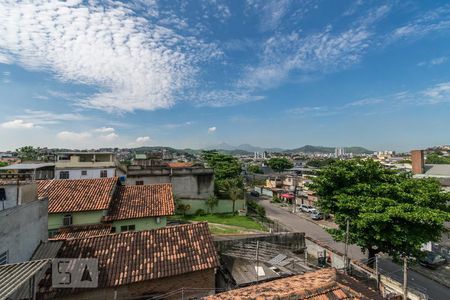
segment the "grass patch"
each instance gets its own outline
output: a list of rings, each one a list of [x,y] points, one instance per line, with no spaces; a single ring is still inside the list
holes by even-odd
[[[240,216],[229,214],[210,214],[208,215],[200,216],[190,215],[184,216],[186,217],[180,216],[176,216],[176,219],[190,221],[195,221],[199,222],[201,221],[205,221],[213,223],[228,225],[240,227],[247,229],[262,231],[266,231],[265,227],[260,224],[251,218],[246,216]]]
[[[237,229],[233,228],[226,228],[214,226],[213,224],[209,224],[209,228],[212,234],[215,235],[233,234],[237,234],[241,233],[241,231]]]

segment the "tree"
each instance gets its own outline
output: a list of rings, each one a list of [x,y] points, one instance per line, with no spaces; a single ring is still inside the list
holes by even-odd
[[[234,180],[237,182],[238,186],[243,188],[243,181],[241,175],[242,168],[240,163],[237,159],[232,156],[223,154],[216,151],[204,151],[202,154],[203,159],[207,162],[208,166],[214,169],[215,179],[215,194],[219,196],[226,197],[228,196],[228,192],[223,193],[227,190],[226,186],[228,180]]]
[[[322,168],[327,166],[333,163],[336,159],[332,158],[327,158],[323,159],[317,159],[309,160],[306,164],[306,166],[311,167],[318,168]]]
[[[38,160],[40,157],[40,148],[35,148],[32,146],[25,146],[15,150],[18,152],[18,157],[23,161]]]
[[[191,208],[192,207],[188,204],[179,203],[177,206],[177,211],[181,212],[182,215],[185,216],[188,210],[189,211]]]
[[[289,169],[293,167],[293,165],[287,158],[283,157],[279,158],[272,158],[268,160],[268,164],[270,168],[277,172],[281,172],[287,169]]]
[[[439,154],[435,153],[431,153],[426,156],[426,163],[431,164],[450,164],[450,157],[443,156]]]
[[[383,252],[395,257],[405,256],[418,257],[422,254],[420,249],[423,244],[432,241],[439,241],[444,230],[444,222],[450,220],[450,210],[447,203],[450,199],[450,193],[442,192],[439,183],[432,179],[413,179],[410,175],[385,168],[379,163],[372,160],[340,160],[330,165],[318,172],[318,176],[314,178],[311,187],[319,196],[318,205],[323,212],[333,214],[339,229],[329,230],[335,240],[342,241],[345,237],[346,222],[349,221],[349,242],[356,244],[369,253],[369,259],[373,258],[378,252]]]
[[[263,174],[263,170],[257,165],[252,164],[254,165],[249,165],[247,169],[248,172],[256,174]]]
[[[235,213],[235,203],[243,194],[243,187],[242,187],[237,179],[228,179],[223,182],[223,184],[222,188],[223,188],[222,192],[227,194],[228,196],[232,201],[232,212]]]
[[[214,207],[218,206],[219,202],[218,198],[214,195],[210,195],[208,199],[205,200],[206,205],[208,209],[208,213],[212,213],[214,208]]]

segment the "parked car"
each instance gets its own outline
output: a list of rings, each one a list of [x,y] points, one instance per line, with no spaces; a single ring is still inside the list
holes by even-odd
[[[323,218],[323,214],[320,212],[316,210],[316,211],[311,213],[310,215],[313,220],[322,220]]]
[[[423,257],[419,258],[419,264],[423,266],[431,269],[435,269],[442,265],[446,264],[447,263],[447,259],[441,255],[440,254],[429,251],[425,251],[425,255]]]
[[[251,191],[250,194],[251,196],[258,197],[260,196],[260,193],[256,191]]]
[[[315,210],[312,206],[304,204],[302,204],[298,206],[299,210],[304,211],[302,212],[310,213],[314,210]]]

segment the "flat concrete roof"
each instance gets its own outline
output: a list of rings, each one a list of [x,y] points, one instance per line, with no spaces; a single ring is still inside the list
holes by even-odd
[[[42,168],[47,167],[51,167],[56,165],[53,163],[24,163],[22,164],[15,164],[3,167],[0,168],[0,170],[33,170]]]

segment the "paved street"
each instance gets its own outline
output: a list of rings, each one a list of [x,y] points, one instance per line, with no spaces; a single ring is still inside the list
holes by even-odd
[[[344,244],[342,243],[334,242],[331,236],[320,226],[301,217],[291,213],[277,206],[272,205],[269,200],[260,200],[259,203],[265,207],[267,216],[272,219],[277,221],[286,226],[289,230],[301,232],[305,232],[306,235],[318,240],[343,253],[344,251]],[[445,300],[450,299],[450,289],[435,282],[415,272],[411,271],[410,270],[408,283],[413,287],[429,295],[430,299],[441,300]],[[401,266],[393,263],[390,259],[386,258],[380,260],[380,269],[383,274],[389,274],[398,281],[402,282],[403,275]],[[349,248],[349,257],[356,260],[366,259],[367,255],[363,254],[358,246],[352,245]]]

